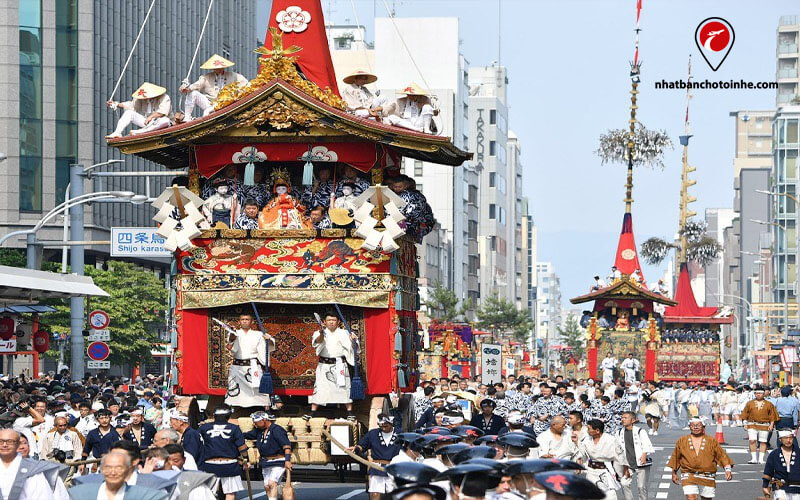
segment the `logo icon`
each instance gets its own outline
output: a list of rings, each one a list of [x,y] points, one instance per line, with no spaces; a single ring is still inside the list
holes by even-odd
[[[695,41],[700,53],[713,71],[717,70],[727,57],[734,43],[735,37],[734,31],[730,23],[724,19],[717,17],[711,17],[700,22],[696,29],[695,36]]]

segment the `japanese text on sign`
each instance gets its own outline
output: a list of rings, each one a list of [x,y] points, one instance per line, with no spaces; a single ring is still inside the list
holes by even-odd
[[[164,238],[156,233],[157,228],[123,228],[113,227],[111,237],[111,255],[120,257],[131,256],[169,257],[173,254],[168,250],[164,248]]]
[[[501,346],[498,344],[482,344],[481,349],[481,382],[488,385],[501,382],[501,361],[502,363]]]

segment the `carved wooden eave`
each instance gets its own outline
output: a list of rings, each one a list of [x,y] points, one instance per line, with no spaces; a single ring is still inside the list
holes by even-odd
[[[384,124],[370,119],[360,118],[321,102],[280,79],[274,79],[256,91],[202,118],[149,133],[109,140],[107,145],[118,148],[123,153],[135,155],[171,168],[186,168],[189,164],[189,154],[193,145],[229,142],[262,143],[307,142],[311,139],[323,143],[327,140],[344,141],[366,141],[386,146],[403,156],[435,163],[456,166],[472,158],[472,154],[455,147],[449,137],[434,136]]]
[[[618,300],[639,300],[658,303],[668,306],[673,306],[677,304],[674,300],[662,295],[654,293],[641,286],[629,278],[624,278],[614,282],[608,286],[585,295],[570,299],[571,304],[579,304],[593,301]]]

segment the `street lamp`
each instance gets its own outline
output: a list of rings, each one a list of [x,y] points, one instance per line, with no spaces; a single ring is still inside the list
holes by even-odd
[[[722,297],[727,297],[736,299],[741,301],[739,305],[744,311],[743,317],[744,317],[746,321],[750,320],[753,310],[751,302],[741,296],[730,294],[718,293],[720,294],[713,294],[719,299]],[[752,326],[752,320],[751,325],[746,327],[747,340],[751,353],[754,352],[755,336]],[[751,355],[749,361],[751,378],[755,373],[755,356]],[[737,361],[737,365],[741,363],[739,350],[738,347],[736,351]],[[741,303],[745,304],[747,308],[742,307]],[[751,313],[747,313],[748,309]]]
[[[784,293],[784,314],[785,318],[784,329],[784,335],[788,337],[789,316],[788,307],[788,294],[789,290],[788,279],[788,251],[785,268],[785,276],[784,281],[786,285],[786,289]],[[788,239],[786,227],[777,222],[769,221],[765,221],[754,219],[749,219],[751,222],[763,225],[774,226],[780,228],[783,232],[784,238]],[[788,240],[787,242],[787,248],[788,246]]]

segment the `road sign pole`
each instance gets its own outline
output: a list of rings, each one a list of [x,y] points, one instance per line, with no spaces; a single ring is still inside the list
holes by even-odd
[[[70,298],[71,363],[70,370],[72,380],[82,380],[85,373],[85,354],[84,339],[82,333],[84,326],[84,296]],[[73,207],[70,212],[70,239],[74,241],[84,241],[84,211],[82,203]],[[70,164],[70,200],[83,195],[84,185],[83,166],[79,164]],[[70,257],[71,272],[80,276],[84,275],[84,245],[76,245],[71,248]]]

